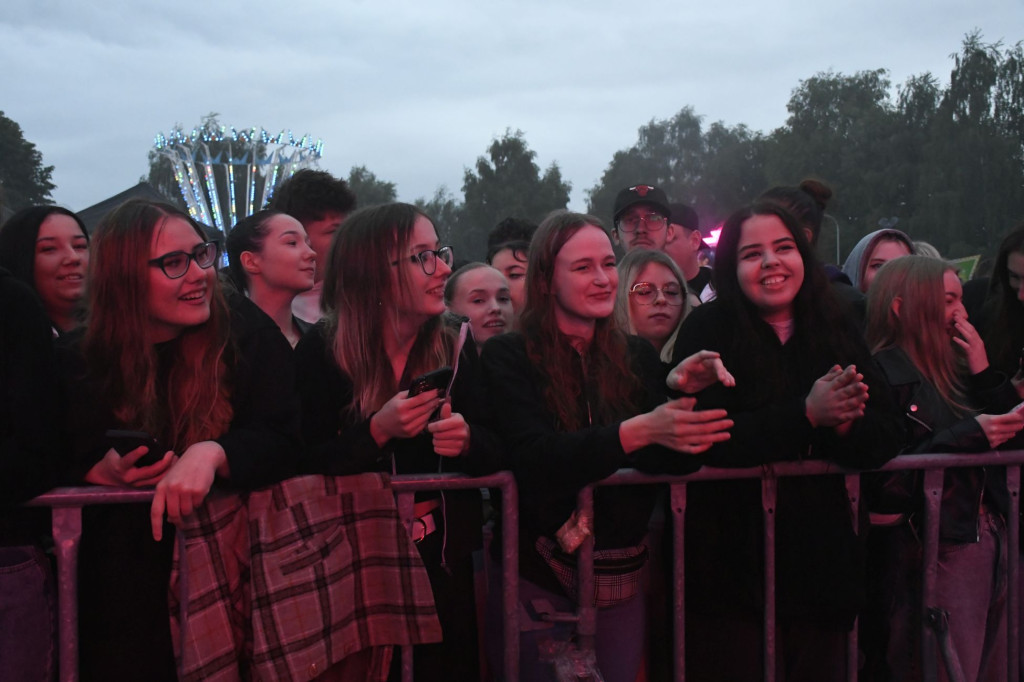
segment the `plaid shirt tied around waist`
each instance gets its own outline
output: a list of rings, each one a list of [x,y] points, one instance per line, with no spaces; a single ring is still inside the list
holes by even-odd
[[[420,644],[441,641],[441,631],[426,570],[399,517],[388,475],[377,472],[348,476],[302,476],[247,494],[211,495],[193,515],[186,518],[176,545],[170,592],[173,636],[181,680],[225,682],[240,680],[310,680],[354,652],[373,646]]]

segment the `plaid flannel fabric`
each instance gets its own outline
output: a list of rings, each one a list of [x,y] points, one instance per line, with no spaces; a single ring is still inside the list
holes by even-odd
[[[188,607],[184,622],[174,624],[181,680],[309,680],[356,651],[372,646],[417,644],[440,641],[441,632],[426,571],[399,518],[387,475],[363,474],[344,477],[308,476],[291,479],[249,495],[247,501],[235,496],[212,498],[189,521],[172,580],[172,613],[176,619],[178,560],[183,561]]]
[[[594,551],[594,606],[603,607],[610,606],[631,598],[639,592],[643,571],[648,559],[647,545],[641,544],[633,547],[601,550]],[[575,555],[566,553],[550,538],[540,536],[536,542],[535,547],[559,581],[568,596],[575,601],[579,602],[579,576],[577,570]]]

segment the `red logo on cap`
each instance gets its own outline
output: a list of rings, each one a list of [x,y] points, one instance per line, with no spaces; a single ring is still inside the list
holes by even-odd
[[[644,185],[634,186],[631,190],[636,192],[640,197],[645,197],[649,191],[653,190],[654,188],[650,186]]]

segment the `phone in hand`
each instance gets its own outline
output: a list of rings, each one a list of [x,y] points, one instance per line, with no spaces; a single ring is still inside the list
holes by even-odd
[[[440,391],[442,396],[446,393],[449,384],[453,376],[453,371],[451,367],[446,366],[441,368],[414,378],[410,384],[408,395],[410,397],[421,394],[426,391],[436,389]]]
[[[137,431],[113,429],[106,431],[104,438],[105,445],[104,452],[113,448],[119,455],[123,457],[140,446],[146,446],[149,450],[135,462],[134,466],[139,467],[151,465],[160,461],[169,449],[160,444],[153,436],[145,432]]]

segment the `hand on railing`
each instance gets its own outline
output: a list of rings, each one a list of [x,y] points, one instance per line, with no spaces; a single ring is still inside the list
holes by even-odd
[[[989,441],[990,447],[994,449],[1011,439],[1024,427],[1024,417],[1018,411],[1014,410],[1004,414],[998,415],[982,414],[975,417]]]
[[[868,387],[863,381],[863,375],[858,372],[853,364],[843,369],[837,364],[815,382],[805,400],[805,414],[813,427],[837,427],[841,430],[847,430],[852,421],[863,416],[868,397]]]
[[[189,447],[161,480],[157,486],[151,509],[151,521],[154,540],[161,541],[164,513],[174,525],[180,525],[182,518],[191,514],[202,503],[212,486],[217,474],[228,476],[227,457],[222,447],[214,441],[202,441]]]
[[[135,466],[136,462],[148,453],[148,446],[139,446],[121,457],[115,449],[111,448],[100,461],[89,470],[84,477],[87,482],[98,485],[126,487],[144,487],[153,486],[158,483],[175,461],[174,453],[169,451],[156,463],[145,466]]]
[[[729,387],[734,387],[736,383],[734,378],[721,361],[719,352],[703,350],[684,359],[669,373],[666,382],[669,388],[689,394],[694,394],[717,382]]]

